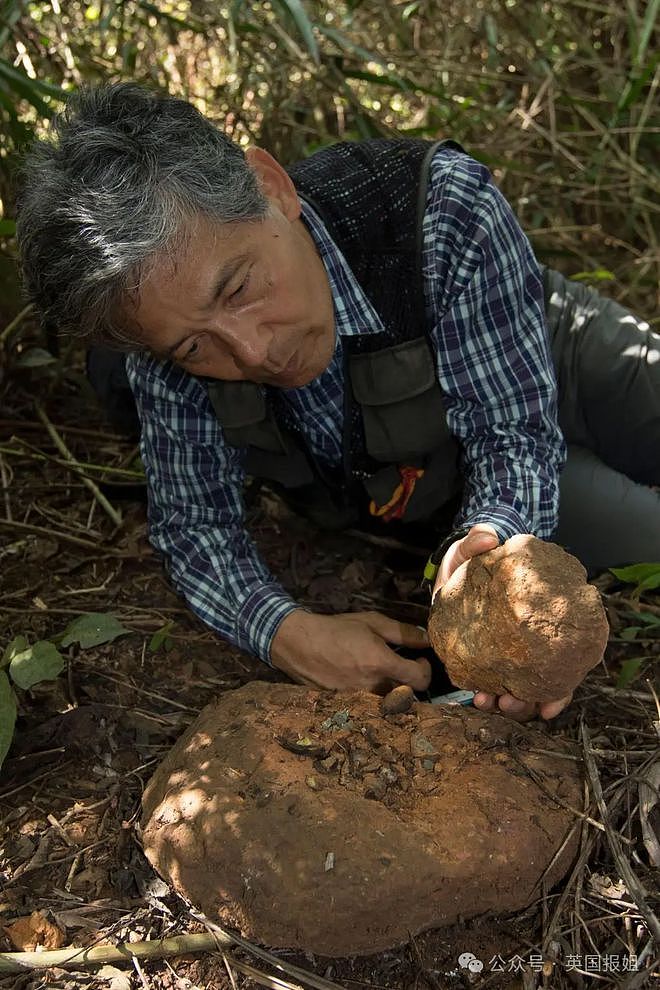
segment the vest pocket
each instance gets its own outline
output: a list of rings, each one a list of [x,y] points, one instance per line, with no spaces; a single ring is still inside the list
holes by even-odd
[[[361,407],[367,453],[375,459],[387,463],[399,462],[424,456],[444,445],[449,437],[441,390],[437,381],[432,354],[424,337],[375,352],[350,356],[349,370],[354,397]]]
[[[265,451],[276,454],[288,454],[289,450],[274,417],[270,415],[263,387],[250,382],[219,382],[208,384],[209,398],[223,430],[227,444],[234,447],[253,446]]]

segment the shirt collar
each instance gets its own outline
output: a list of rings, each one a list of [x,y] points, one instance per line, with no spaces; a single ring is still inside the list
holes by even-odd
[[[302,217],[316,245],[327,272],[334,306],[336,332],[338,336],[355,336],[361,334],[383,333],[384,329],[381,319],[361,287],[342,253],[334,242],[320,216],[308,202],[301,198],[302,210]]]

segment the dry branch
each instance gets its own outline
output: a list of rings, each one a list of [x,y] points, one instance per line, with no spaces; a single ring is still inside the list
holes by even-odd
[[[644,918],[650,932],[656,943],[660,945],[660,922],[648,903],[648,894],[641,882],[632,869],[629,860],[624,853],[618,836],[611,823],[609,812],[605,799],[598,771],[591,747],[590,736],[584,721],[581,726],[581,733],[585,763],[589,779],[602,819],[611,853],[622,878],[640,913]]]
[[[69,464],[72,471],[80,478],[109,517],[115,526],[120,526],[122,521],[121,513],[114,509],[95,483],[84,474],[77,466],[77,462],[44,411],[40,404],[36,403],[35,408],[38,416],[44,424],[51,439],[64,458]]]

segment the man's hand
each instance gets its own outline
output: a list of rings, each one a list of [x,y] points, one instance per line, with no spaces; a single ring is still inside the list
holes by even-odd
[[[415,690],[425,690],[430,682],[431,668],[427,659],[411,660],[400,657],[386,644],[390,643],[423,649],[428,643],[427,633],[415,626],[393,620],[376,612],[349,613],[334,615],[319,615],[300,610],[291,613],[282,622],[273,640],[270,653],[273,665],[299,683],[326,689],[361,689],[382,694],[396,684],[408,684]]]
[[[487,524],[477,524],[472,527],[467,535],[450,546],[442,559],[432,594],[432,601],[440,588],[461,564],[479,554],[487,552],[499,545],[499,539],[495,530]],[[540,704],[525,702],[510,694],[498,696],[477,690],[473,699],[473,705],[479,710],[485,712],[500,712],[518,721],[526,721],[538,714],[542,718],[548,720],[556,717],[571,701],[572,694],[556,701]]]
[[[446,552],[440,564],[433,591],[432,600],[441,586],[446,583],[449,578],[459,566],[476,555],[490,551],[499,545],[499,538],[494,528],[487,524],[475,524],[470,530],[466,536],[452,544]]]

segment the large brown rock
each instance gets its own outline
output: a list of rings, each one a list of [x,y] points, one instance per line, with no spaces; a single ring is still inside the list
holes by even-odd
[[[553,862],[576,819],[568,807],[582,804],[578,763],[566,757],[566,747],[542,733],[496,715],[486,716],[462,708],[415,703],[409,713],[382,715],[379,697],[370,694],[321,692],[292,685],[256,683],[226,694],[205,709],[154,773],[143,798],[143,838],[146,855],[157,870],[208,916],[241,929],[246,936],[273,946],[302,948],[330,956],[373,953],[407,941],[409,934],[486,912],[518,910],[540,895],[540,880],[549,863],[548,884],[562,879],[575,851],[577,831]]]
[[[500,695],[508,693],[528,702],[554,701],[567,696],[602,658],[610,631],[597,588],[586,583],[586,571],[578,560],[558,546],[527,535],[518,535],[497,548],[461,565],[436,595],[427,627],[433,648],[446,667],[451,680],[458,687]]]

